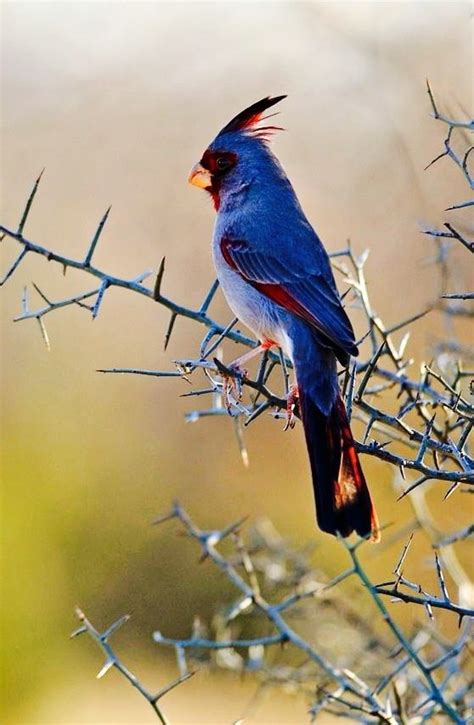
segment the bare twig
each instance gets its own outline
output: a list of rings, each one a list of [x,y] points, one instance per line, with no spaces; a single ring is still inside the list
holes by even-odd
[[[108,629],[101,633],[90,622],[81,609],[76,608],[76,615],[81,623],[80,627],[73,632],[71,637],[75,637],[81,634],[86,633],[95,641],[102,650],[106,658],[105,662],[98,674],[96,678],[101,678],[112,668],[117,669],[123,677],[129,681],[131,685],[137,689],[150,705],[160,721],[163,725],[167,725],[169,722],[163,713],[158,703],[163,696],[188,679],[195,673],[187,672],[183,674],[170,684],[153,694],[143,686],[139,680],[121,661],[116,654],[109,642],[109,638],[125,623],[129,620],[129,616],[125,615],[111,625]]]

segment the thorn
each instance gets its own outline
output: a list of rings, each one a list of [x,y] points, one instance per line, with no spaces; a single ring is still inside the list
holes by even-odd
[[[449,603],[450,601],[449,595],[447,590],[443,572],[441,566],[440,560],[436,551],[434,557],[435,555],[436,570],[440,588],[442,594],[446,603]]]
[[[460,485],[459,482],[453,482],[450,487],[443,497],[443,501],[446,501],[454,492],[458,487]]]
[[[52,304],[51,302],[46,296],[33,281],[32,284],[34,288],[43,300],[50,306],[52,306]]]
[[[111,210],[111,206],[110,205],[101,219],[92,240],[84,261],[84,266],[89,267],[95,250],[102,232]]]
[[[111,660],[107,660],[103,667],[102,668],[99,672],[95,678],[100,679],[114,666],[114,662]]]
[[[439,119],[439,115],[435,102],[431,87],[428,79],[426,79],[427,92],[429,96],[435,119]]]
[[[25,245],[14,262],[4,276],[0,281],[0,287],[4,285],[6,281],[10,278],[26,255],[28,251],[27,247]]]
[[[177,517],[178,515],[176,509],[174,508],[170,513],[160,515],[151,522],[151,525],[158,525],[172,519]]]
[[[443,157],[447,156],[447,152],[445,151],[436,156],[431,162],[429,162],[427,166],[425,166],[423,170],[425,171],[427,170]],[[429,232],[422,232],[425,233],[431,233]]]
[[[102,637],[104,641],[105,641],[121,627],[130,620],[130,615],[126,614],[121,617],[115,622],[103,633]]]
[[[43,168],[36,180],[34,184],[33,188],[28,199],[22,216],[18,227],[17,234],[20,236],[22,236],[23,229],[28,217],[32,204],[37,192],[39,184],[45,170],[45,168]]]
[[[248,515],[246,515],[241,518],[235,522],[229,525],[225,528],[222,531],[218,532],[218,541],[222,540],[231,534],[238,533],[242,526],[248,519]]]
[[[397,576],[397,580],[395,583],[395,588],[397,587],[400,580],[402,576],[402,568],[408,553],[409,549],[411,546],[414,536],[414,532],[412,532],[409,538],[402,551],[402,553],[395,569],[394,572]]]
[[[164,351],[166,351],[168,346],[173,329],[178,315],[177,314],[176,312],[172,312],[167,331],[165,335],[164,346]]]
[[[243,465],[247,469],[249,466],[249,459],[248,450],[244,438],[242,424],[239,416],[235,416],[234,421],[234,428],[238,447]]]
[[[199,310],[199,314],[205,316],[219,286],[219,282],[216,278],[212,284]]]
[[[83,625],[82,625],[71,633],[70,636],[71,639],[76,637],[83,633],[87,632],[87,628]]]
[[[156,279],[153,294],[153,298],[155,301],[159,301],[161,297],[161,287],[163,276],[165,269],[165,256],[163,256],[162,260],[161,260]]]
[[[86,620],[86,618],[84,613],[77,605],[75,608],[75,614],[79,620],[84,621]]]
[[[429,619],[433,621],[434,621],[434,617],[433,610],[429,602],[426,602],[425,604],[425,608]]]
[[[181,676],[174,681],[160,690],[154,697],[151,701],[156,704],[161,698],[177,686],[189,679],[195,675],[197,671],[196,670],[192,670],[183,673]]]
[[[362,396],[371,376],[380,357],[386,345],[386,340],[384,340],[376,352],[372,357],[365,372],[364,376],[358,389],[353,398],[356,403],[361,401]]]
[[[49,337],[46,329],[45,325],[41,316],[36,317],[36,318],[39,324],[43,339],[47,349],[49,353],[51,349]]]
[[[110,283],[109,279],[105,278],[101,283],[97,296],[95,303],[92,310],[92,320],[96,319],[100,309],[105,293],[108,288]]]
[[[264,412],[270,408],[271,408],[271,404],[267,401],[265,401],[253,411],[244,422],[244,427],[248,427],[252,422]]]

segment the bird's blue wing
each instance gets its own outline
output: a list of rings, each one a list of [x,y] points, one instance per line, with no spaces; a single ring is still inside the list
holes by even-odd
[[[327,256],[324,260],[312,258],[305,266],[292,257],[291,265],[286,263],[284,256],[256,248],[245,241],[224,237],[221,241],[221,251],[226,262],[254,287],[284,308],[303,319],[315,329],[336,352],[341,351],[344,357],[358,354],[351,323],[342,305],[328,264],[321,265],[321,261],[326,262]]]

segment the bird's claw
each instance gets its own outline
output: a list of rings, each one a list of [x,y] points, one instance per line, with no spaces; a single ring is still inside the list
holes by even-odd
[[[232,412],[232,408],[237,406],[242,398],[242,384],[247,374],[247,370],[236,365],[232,364],[226,367],[219,360],[215,359],[215,363],[222,380],[222,394],[228,414]]]
[[[227,411],[231,413],[232,408],[238,405],[242,398],[242,383],[247,373],[245,369],[240,368],[236,366],[231,366],[228,368],[232,371],[232,375],[227,375],[223,376],[223,396]]]
[[[298,389],[297,385],[292,385],[289,390],[287,397],[286,414],[286,422],[284,427],[284,431],[295,428],[296,421],[295,412],[298,408],[299,402],[299,396]]]

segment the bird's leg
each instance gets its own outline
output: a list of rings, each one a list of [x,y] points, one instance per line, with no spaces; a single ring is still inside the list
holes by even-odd
[[[297,384],[291,385],[287,396],[286,417],[286,421],[284,431],[289,429],[293,429],[296,423],[296,420],[294,412],[297,408],[299,404],[299,395],[298,388]]]
[[[247,362],[255,357],[260,354],[268,350],[277,344],[273,341],[269,340],[265,340],[258,346],[254,348],[240,356],[229,364],[228,367],[234,370],[246,372],[242,368],[242,364]]]
[[[264,340],[260,345],[243,354],[233,361],[227,367],[235,374],[232,376],[227,376],[223,375],[223,394],[228,412],[234,404],[242,398],[242,379],[246,376],[247,370],[241,366],[250,360],[268,350],[276,344],[273,340]]]

